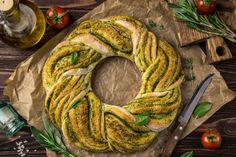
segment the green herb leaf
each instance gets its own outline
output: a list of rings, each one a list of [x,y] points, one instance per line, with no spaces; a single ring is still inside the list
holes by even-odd
[[[159,24],[159,25],[154,22],[154,21],[150,19],[149,21],[148,19],[148,24],[150,28],[158,28],[160,30],[165,30],[165,26],[163,24]]]
[[[153,20],[149,20],[148,23],[151,29],[152,28],[157,27],[157,25]]]
[[[162,24],[159,25],[159,30],[165,30],[165,26]]]
[[[37,128],[31,127],[31,131],[34,136],[36,140],[40,140],[41,138],[41,132],[36,129]]]
[[[81,100],[79,99],[76,100],[72,103],[71,108],[75,108],[76,106],[80,104]]]
[[[178,12],[178,9],[182,8],[181,7],[173,3],[168,3],[168,7],[172,9],[174,12]]]
[[[191,76],[187,76],[184,78],[188,81],[195,81],[196,80],[196,76],[192,75]]]
[[[79,56],[79,52],[73,52],[71,55],[71,60],[72,64],[75,64],[73,65],[77,64],[78,58]]]
[[[203,102],[198,103],[198,104],[195,109],[193,113],[193,117],[196,118],[200,118],[204,116],[207,112],[211,110],[212,106],[212,103],[207,101]]]
[[[45,130],[43,131],[42,132],[33,127],[31,127],[31,131],[35,138],[38,143],[44,147],[51,150],[56,152],[57,153],[62,154],[67,157],[76,157],[68,151],[63,143],[61,139],[61,135],[59,131],[51,124],[47,118],[45,118],[43,119]]]
[[[188,81],[192,81],[196,80],[196,77],[193,71],[193,59],[192,58],[188,58],[186,59],[185,60],[185,67],[188,71],[186,74],[185,79]]]
[[[191,58],[187,58],[186,61],[185,66],[186,64],[186,68],[191,69],[193,68],[193,59]]]
[[[207,15],[203,15],[199,14],[194,2],[194,0],[181,0],[176,4],[167,2],[169,7],[175,14],[175,18],[186,23],[188,27],[204,33],[210,33],[210,34],[222,36],[226,38],[235,43],[236,41],[236,34],[231,30],[229,28],[219,16],[217,12],[213,12],[212,14]],[[210,4],[212,0],[204,0],[205,5],[206,4]]]
[[[193,157],[193,151],[190,151],[186,152],[179,157]]]
[[[44,134],[46,134],[51,138],[53,138],[54,137],[52,128],[51,127],[49,120],[46,118],[43,119],[44,128],[45,126]]]
[[[135,121],[137,125],[142,126],[148,124],[150,120],[150,114],[149,113],[145,113],[143,114],[135,115]]]

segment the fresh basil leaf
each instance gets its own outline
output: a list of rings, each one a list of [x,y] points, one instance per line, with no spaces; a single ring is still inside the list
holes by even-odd
[[[193,157],[193,151],[190,151],[186,152],[179,157]]]
[[[150,120],[150,114],[149,113],[145,113],[143,114],[135,115],[135,123],[140,126],[142,126],[148,124]]]
[[[193,117],[196,118],[200,118],[204,116],[207,112],[211,110],[212,106],[212,103],[207,101],[203,102],[198,103],[198,104],[195,109],[193,113]]]
[[[72,103],[71,108],[75,108],[78,104],[79,106],[79,103],[82,101],[79,99],[76,100]]]
[[[73,52],[71,55],[71,60],[72,64],[76,65],[75,64],[77,63],[79,55],[79,52]]]

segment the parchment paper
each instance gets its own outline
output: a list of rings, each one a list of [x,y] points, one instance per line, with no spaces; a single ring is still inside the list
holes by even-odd
[[[21,116],[25,118],[29,124],[41,129],[43,128],[41,119],[44,112],[44,108],[45,92],[42,85],[41,73],[43,65],[49,54],[51,49],[56,45],[83,20],[91,18],[102,18],[114,15],[130,15],[142,21],[147,24],[149,19],[157,22],[157,27],[151,29],[159,38],[163,38],[173,45],[176,50],[181,54],[182,59],[191,58],[193,59],[194,72],[196,75],[196,80],[192,82],[184,82],[182,86],[182,93],[183,99],[182,104],[184,105],[191,96],[197,84],[210,73],[215,73],[212,83],[209,86],[201,100],[207,100],[213,102],[213,107],[209,113],[200,119],[191,119],[183,136],[184,137],[190,133],[205,121],[220,108],[225,104],[233,99],[235,95],[234,91],[229,90],[225,82],[218,71],[211,65],[207,65],[205,61],[206,57],[205,55],[198,46],[183,48],[178,47],[178,44],[174,29],[173,18],[165,2],[154,0],[108,0],[87,14],[72,25],[57,35],[25,61],[18,65],[15,71],[6,83],[4,94],[10,98],[11,103]],[[118,105],[121,105],[130,100],[135,96],[139,89],[141,84],[140,75],[134,64],[127,60],[118,58],[111,58],[99,65],[94,72],[92,82],[92,86],[97,95],[105,102]],[[73,152],[78,154],[81,153],[86,156],[106,157],[110,156],[115,157],[121,156],[138,157],[155,157],[159,156],[162,147],[170,133],[170,127],[159,134],[158,139],[155,140],[146,151],[130,154],[108,153],[91,153],[83,151],[70,147]],[[48,156],[57,156],[53,153],[48,151]],[[164,25],[164,29],[161,29],[160,25]]]

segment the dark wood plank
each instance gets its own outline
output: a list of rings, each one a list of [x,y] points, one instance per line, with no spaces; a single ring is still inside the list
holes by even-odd
[[[23,128],[18,132],[11,138],[7,140],[3,134],[1,132],[0,137],[0,156],[5,157],[13,157],[20,156],[20,152],[24,153],[27,157],[29,156],[33,157],[37,156],[46,157],[45,149],[38,144],[35,140],[33,136],[31,135],[29,126],[26,126]],[[21,149],[19,147],[20,145]],[[19,151],[20,150],[22,151]]]
[[[195,156],[208,157],[224,156],[225,157],[234,157],[236,153],[236,115],[235,117],[236,109],[236,99],[223,107],[217,112],[207,121],[192,133],[184,139],[178,143],[174,152],[173,156],[178,157],[186,151],[190,150],[194,150]],[[54,30],[48,30],[46,33],[42,42],[34,47],[26,50],[21,50],[14,48],[8,46],[1,42],[0,43],[0,97],[1,101],[4,98],[3,93],[4,84],[5,80],[9,77],[14,70],[17,65],[18,64],[32,54],[39,48],[47,41],[59,32]],[[27,141],[24,145],[25,147],[23,150],[27,157],[46,157],[45,149],[38,144],[31,135],[30,131],[29,126],[26,126],[17,133],[14,137],[10,139],[6,139],[2,133],[0,133],[0,157],[14,157],[19,156],[17,152],[17,143]],[[95,7],[99,4],[103,2],[103,0],[69,0],[65,1],[61,0],[32,0],[41,6],[40,7],[44,12],[53,4],[59,5],[68,9],[71,15],[71,23],[82,16]],[[218,63],[214,64],[216,68],[220,71],[230,89],[236,91],[236,45],[229,42],[228,45],[231,50],[233,55],[233,59]],[[209,128],[213,127],[217,128],[222,133],[223,139],[223,143],[222,147],[218,150],[214,151],[207,150],[202,147],[200,143],[200,139],[202,132]],[[221,3],[230,9],[234,9],[234,6],[230,6],[227,1],[235,1],[233,0],[227,0],[226,3]],[[200,46],[205,47],[203,44]],[[30,150],[27,152],[25,151]]]
[[[221,1],[223,0],[217,0],[217,2],[218,6],[229,9],[236,9],[236,1],[234,0],[227,0]]]
[[[54,36],[61,31],[49,29],[45,34],[41,42],[34,47],[24,50],[22,50],[8,46],[0,41],[0,100],[7,99],[3,95],[4,84],[14,70],[17,65],[28,57],[32,54],[45,43]],[[25,153],[27,157],[46,157],[46,152],[45,148],[41,147],[35,140],[31,135],[30,131],[29,126],[25,126],[25,127],[10,139],[5,138],[4,134],[0,133],[0,157],[14,157],[19,156],[19,152],[17,152],[17,143],[25,141],[24,146],[23,153]],[[95,7],[103,2],[103,0],[97,0],[99,1],[91,0],[80,0],[66,1],[56,0],[52,1],[52,0],[48,1],[42,0],[33,0],[38,4],[45,14],[46,9],[50,7],[53,4],[57,4],[68,9],[70,13],[70,19],[71,19],[70,23],[71,23],[81,17]]]
[[[236,102],[236,100],[234,100],[223,107],[207,121],[197,129],[183,140],[179,142],[175,149],[173,157],[178,157],[184,152],[193,150],[194,152],[194,156],[199,157],[205,156],[210,157],[222,156],[223,157],[233,157],[236,153],[236,141],[235,143],[236,137],[236,117],[231,114],[236,112],[236,108],[234,107]],[[214,151],[205,149],[201,146],[200,140],[202,133],[208,129],[209,128],[215,128],[219,130],[222,135],[223,140],[222,145],[220,149]]]

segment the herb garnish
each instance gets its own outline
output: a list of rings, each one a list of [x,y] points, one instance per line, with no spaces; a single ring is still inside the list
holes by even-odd
[[[140,126],[142,126],[148,124],[150,120],[150,114],[148,113],[145,113],[141,114],[135,115],[135,123]]]
[[[189,70],[187,75],[185,77],[187,81],[192,81],[196,80],[196,77],[193,71],[193,59],[191,58],[187,58],[185,61],[185,68]]]
[[[81,100],[79,99],[76,100],[72,103],[71,108],[75,108],[76,106],[80,104]]]
[[[222,36],[228,39],[233,42],[236,42],[236,34],[231,30],[229,28],[226,24],[222,21],[217,12],[213,12],[212,14],[207,15],[203,15],[199,14],[193,0],[179,0],[179,3],[177,4],[172,3],[168,3],[169,8],[171,8],[175,14],[175,18],[178,20],[185,22],[188,27],[196,30],[200,32],[214,34],[212,35],[217,35]]]
[[[71,56],[71,60],[72,64],[76,65],[75,64],[77,63],[79,55],[79,52],[76,52],[76,51],[72,53]]]
[[[203,117],[206,113],[210,111],[212,107],[212,103],[207,101],[203,102],[198,103],[198,104],[195,109],[193,113],[193,117],[195,118],[199,118]]]
[[[152,20],[148,20],[148,23],[151,29],[152,28],[157,27],[157,24]]]
[[[158,28],[160,30],[165,30],[165,26],[163,24],[159,24],[159,25],[154,22],[153,20],[149,19],[148,22],[149,27],[152,28]]]
[[[43,121],[45,129],[41,132],[35,128],[33,127],[31,127],[31,131],[35,138],[38,143],[42,146],[46,148],[56,152],[57,153],[62,154],[66,157],[75,157],[75,155],[71,154],[67,149],[63,143],[61,139],[61,135],[59,131],[49,122],[48,118],[44,118]]]
[[[190,151],[186,152],[179,157],[193,157],[193,151]]]

